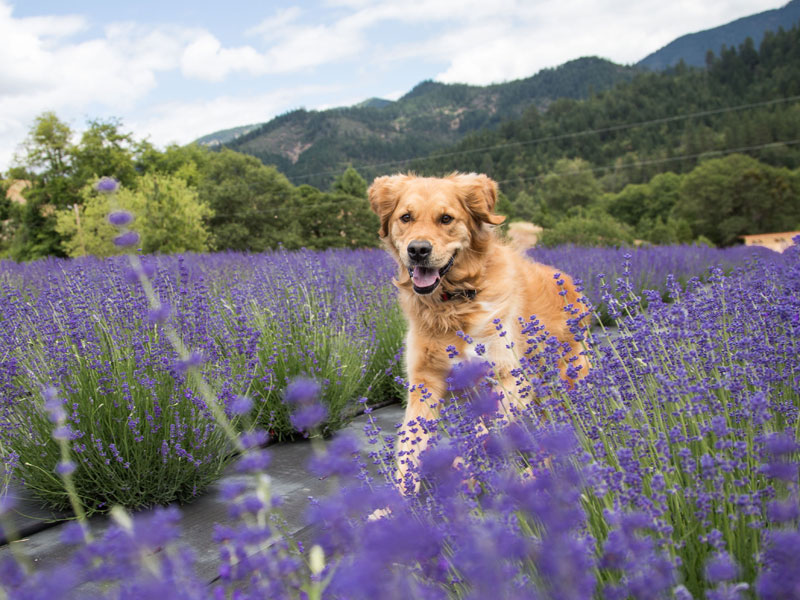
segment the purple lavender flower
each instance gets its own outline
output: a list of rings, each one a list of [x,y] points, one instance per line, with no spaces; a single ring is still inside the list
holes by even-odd
[[[268,451],[257,449],[250,449],[242,455],[236,465],[237,471],[243,473],[251,472],[256,473],[263,472],[269,465],[271,461],[271,456]]]
[[[128,231],[124,233],[117,236],[113,239],[113,243],[117,246],[122,247],[127,247],[136,245],[139,241],[140,237],[138,233],[134,231]]]
[[[800,554],[800,530],[780,530],[768,533],[763,555],[764,567],[760,572],[755,583],[755,589],[759,598],[765,600],[776,600],[800,597],[800,572],[797,568],[797,559]]]
[[[56,471],[59,475],[64,476],[68,476],[74,473],[76,466],[74,462],[68,460],[64,460],[59,462],[56,467]]]
[[[77,521],[72,521],[63,526],[61,533],[61,542],[68,545],[76,545],[85,543],[87,541],[86,534],[83,524]]]
[[[287,386],[284,395],[285,402],[290,405],[303,405],[312,404],[318,401],[321,389],[318,383],[312,379],[304,378],[296,378]]]
[[[252,409],[253,403],[252,399],[247,396],[238,396],[230,403],[229,407],[232,414],[239,415],[245,415],[249,413]]]
[[[166,303],[161,303],[157,308],[149,309],[147,313],[147,317],[148,321],[154,324],[162,324],[166,323],[170,316],[172,308]]]
[[[767,504],[767,518],[772,523],[788,523],[800,520],[800,501],[796,495],[792,495],[791,497],[785,500],[780,500],[772,501]]]
[[[95,187],[97,191],[102,193],[109,194],[116,192],[119,187],[119,182],[115,179],[111,177],[102,177],[97,183]]]
[[[133,214],[128,211],[119,210],[109,213],[108,218],[109,223],[113,225],[118,227],[122,227],[130,224],[133,220]]]
[[[451,371],[448,378],[452,390],[459,391],[472,388],[482,382],[489,373],[491,369],[490,365],[485,361],[473,360],[468,361],[464,361],[455,366]]]
[[[774,433],[767,438],[765,445],[767,452],[776,457],[781,457],[795,453],[800,447],[792,435],[780,433]]]
[[[709,582],[715,583],[734,580],[738,574],[738,570],[735,563],[731,557],[727,552],[722,552],[716,554],[711,558],[706,566],[706,577]]]
[[[186,358],[180,359],[175,363],[175,368],[179,373],[184,374],[191,368],[196,368],[201,366],[205,363],[205,358],[201,352],[194,350]]]
[[[266,445],[269,440],[269,435],[266,431],[259,429],[241,433],[240,440],[244,448],[260,447]]]
[[[71,433],[70,427],[68,425],[65,425],[54,428],[52,436],[55,440],[60,441],[67,441],[70,439]]]
[[[50,421],[54,423],[62,423],[66,417],[66,413],[63,404],[63,400],[59,397],[58,392],[55,388],[51,387],[44,390],[43,395],[45,401],[44,403],[44,407],[48,414]]]
[[[328,415],[328,410],[323,404],[309,404],[296,409],[294,413],[290,416],[290,421],[292,425],[297,431],[308,432],[316,428],[325,421]]]
[[[146,514],[140,514],[135,517],[132,538],[139,547],[157,549],[177,540],[180,533],[179,526],[180,512],[176,506],[163,508],[159,507]]]
[[[313,456],[308,466],[311,471],[320,477],[337,476],[347,478],[357,476],[360,470],[359,455],[359,442],[353,437],[346,434],[338,434],[328,444],[325,452]]]
[[[289,419],[292,425],[297,431],[308,432],[322,424],[328,415],[327,408],[320,403],[320,393],[321,389],[318,383],[313,380],[305,378],[297,378],[288,385],[284,394],[284,402],[295,409]]]
[[[13,590],[22,587],[26,577],[25,571],[12,554],[8,554],[0,559],[0,583],[5,587]]]

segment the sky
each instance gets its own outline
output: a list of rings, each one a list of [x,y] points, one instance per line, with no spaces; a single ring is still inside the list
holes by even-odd
[[[123,129],[162,148],[169,143],[183,144],[221,129],[262,122],[296,108],[319,109],[351,105],[372,97],[397,99],[425,79],[481,85],[527,77],[581,56],[599,56],[621,64],[635,63],[679,36],[714,27],[748,15],[783,6],[787,0],[458,0],[356,0],[276,1],[230,0],[208,3],[180,0],[116,0],[0,0],[0,172],[10,167],[36,116],[52,110],[79,135],[89,119],[120,119]]]

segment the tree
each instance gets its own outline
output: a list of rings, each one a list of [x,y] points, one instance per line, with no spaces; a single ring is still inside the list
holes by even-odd
[[[5,257],[7,253],[13,233],[13,228],[14,224],[11,219],[12,213],[12,203],[6,196],[9,185],[8,181],[0,179],[0,258]]]
[[[572,159],[563,158],[557,161],[552,171],[543,178],[539,192],[547,206],[552,210],[565,211],[572,207],[581,206],[587,206],[599,199],[602,194],[602,189],[595,177],[588,162],[580,158]]]
[[[378,242],[379,221],[370,208],[365,195],[361,197],[352,196],[341,191],[330,193],[325,193],[309,185],[303,185],[296,189],[295,212],[302,245],[308,248],[319,249],[334,247],[363,247],[376,246]]]
[[[645,216],[654,219],[660,218],[665,220],[668,219],[672,211],[680,196],[680,189],[682,181],[682,176],[671,172],[666,172],[658,174],[652,178],[649,184],[650,192],[647,199],[647,208]]]
[[[641,184],[629,184],[617,194],[605,194],[602,203],[609,214],[618,220],[632,226],[638,228],[643,220],[647,220],[651,225],[657,221],[666,222],[669,218],[673,207],[678,200],[681,181],[681,176],[671,173],[662,173],[655,176],[649,183]]]
[[[654,219],[649,217],[644,217],[638,224],[636,228],[636,235],[638,239],[645,240],[653,244],[665,245],[669,244],[690,243],[693,239],[691,227],[686,220],[669,217],[665,220],[659,216]]]
[[[300,241],[297,237],[297,229],[293,212],[294,188],[288,180],[273,167],[265,166],[256,158],[225,149],[220,152],[210,154],[198,190],[201,201],[210,207],[214,214],[208,222],[214,238],[214,245],[218,250],[261,251],[276,247],[280,242],[289,247],[299,247]]]
[[[651,190],[649,184],[627,184],[620,193],[607,195],[604,200],[604,204],[608,213],[616,219],[631,226],[636,226],[647,213]]]
[[[351,166],[345,170],[343,174],[337,177],[334,182],[332,188],[333,191],[345,194],[357,198],[367,199],[367,183],[361,175]]]
[[[175,144],[168,145],[163,151],[156,149],[149,141],[142,141],[137,144],[136,149],[135,167],[137,171],[144,173],[158,173],[175,175],[185,180],[190,187],[198,187],[202,181],[204,171],[209,160],[213,153],[207,148],[198,144],[190,144],[183,146]]]
[[[27,138],[22,144],[24,155],[15,157],[15,163],[23,164],[30,170],[39,173],[43,182],[49,184],[68,179],[72,172],[71,165],[71,154],[72,146],[71,139],[73,132],[67,124],[59,120],[54,112],[46,112],[36,118]]]
[[[752,233],[764,233],[790,230],[800,219],[800,204],[796,201],[800,193],[800,183],[788,169],[768,166],[749,156],[733,154],[723,158],[707,160],[686,175],[681,186],[679,199],[673,210],[674,216],[685,219],[691,224],[694,237],[702,235],[708,238],[715,244],[725,246],[737,243],[739,236]]]
[[[530,222],[545,228],[552,227],[556,221],[544,201],[539,198],[534,197],[523,190],[518,193],[512,202],[509,202],[510,210],[509,214],[502,212],[499,207],[499,199],[497,212],[500,214],[507,214],[510,220],[518,220]]]
[[[616,220],[607,213],[596,207],[588,211],[579,209],[571,216],[558,222],[553,228],[544,230],[538,242],[545,246],[553,246],[567,244],[573,244],[583,246],[623,246],[632,244],[634,238],[632,230],[629,226]]]
[[[121,121],[116,119],[98,120],[89,121],[87,130],[82,134],[80,143],[72,148],[70,152],[73,177],[76,189],[82,189],[88,182],[101,177],[113,177],[126,187],[134,186],[137,175],[134,164],[135,143],[131,133],[121,133]]]
[[[69,256],[80,256],[86,254],[105,256],[117,254],[122,251],[112,243],[118,232],[107,220],[108,214],[115,209],[123,209],[134,213],[134,221],[130,227],[140,234],[139,247],[146,253],[172,253],[190,251],[206,251],[209,247],[209,233],[205,223],[212,213],[208,206],[199,200],[196,191],[188,187],[182,179],[171,175],[147,174],[136,178],[135,189],[121,188],[113,199],[107,195],[98,193],[92,184],[85,186],[81,193],[83,197],[83,204],[58,212],[56,230],[64,239],[64,248]]]
[[[15,165],[10,171],[11,178],[31,180],[33,185],[24,192],[25,203],[12,208],[11,217],[14,222],[13,233],[9,251],[10,256],[16,260],[29,260],[52,255],[63,256],[59,237],[55,230],[55,212],[78,201],[79,195],[72,178],[72,130],[52,112],[46,112],[36,118],[28,136],[21,146],[22,153],[15,156]]]

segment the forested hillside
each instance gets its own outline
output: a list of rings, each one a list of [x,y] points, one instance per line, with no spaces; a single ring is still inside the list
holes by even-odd
[[[709,50],[718,54],[724,47],[737,47],[748,37],[752,38],[756,45],[760,44],[766,31],[777,32],[780,28],[789,29],[800,21],[800,0],[792,0],[783,7],[744,17],[718,27],[682,36],[641,60],[636,66],[659,70],[675,66],[681,61],[691,66],[704,67]]]
[[[423,83],[398,102],[368,101],[359,108],[290,114],[238,139],[242,148],[277,140],[295,152],[296,163],[273,153],[277,167],[226,147],[216,152],[197,144],[160,150],[124,131],[118,120],[91,120],[77,143],[70,127],[51,112],[38,117],[21,148],[20,159],[0,183],[0,256],[23,260],[55,255],[113,254],[108,198],[94,188],[100,176],[114,177],[121,186],[116,201],[136,213],[143,252],[165,252],[313,247],[357,247],[377,244],[377,222],[366,201],[367,181],[380,174],[412,169],[422,174],[441,175],[455,170],[484,172],[502,184],[497,210],[511,219],[531,221],[544,227],[542,244],[624,245],[642,241],[656,244],[698,242],[724,246],[739,243],[742,234],[800,230],[800,28],[766,34],[758,50],[750,40],[709,59],[708,68],[696,69],[681,65],[669,71],[634,73],[601,60],[583,60],[525,81],[487,88]],[[588,89],[594,67],[601,73],[616,69],[623,81],[612,89],[593,91],[584,99],[545,99],[523,110],[524,102],[547,88],[566,95]],[[447,135],[464,137],[459,143],[428,154]],[[303,181],[323,181],[326,192]],[[416,160],[398,160],[396,152]],[[314,131],[313,141],[302,137]]]
[[[318,111],[297,110],[281,116],[224,144],[229,148],[255,156],[267,164],[274,164],[296,184],[305,183],[327,188],[335,175],[342,172],[349,164],[370,165],[405,159],[427,154],[458,141],[470,132],[495,128],[507,120],[520,117],[527,109],[545,110],[557,98],[585,98],[594,92],[610,88],[617,83],[633,79],[636,68],[622,66],[597,58],[582,58],[553,69],[546,69],[529,78],[485,87],[425,81],[395,102],[372,100],[353,107]]]
[[[504,184],[506,192],[532,191],[561,158],[585,160],[606,191],[617,191],[629,183],[643,183],[665,170],[680,173],[692,170],[707,153],[756,152],[759,159],[769,164],[796,168],[800,162],[800,29],[768,33],[757,50],[751,40],[712,59],[707,69],[694,69],[682,65],[665,72],[641,73],[631,81],[581,101],[562,99],[551,104],[545,112],[531,107],[524,115],[495,129],[472,134],[440,155],[415,161],[409,166],[420,173],[442,173],[454,170],[485,172]],[[368,177],[377,174],[375,170],[363,169]]]

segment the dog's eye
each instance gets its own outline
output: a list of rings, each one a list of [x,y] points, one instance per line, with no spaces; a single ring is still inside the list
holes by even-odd
[[[442,224],[446,224],[450,223],[453,219],[453,217],[449,215],[446,214],[441,217],[441,222]]]
[[[401,221],[405,223],[407,223],[411,220],[411,216],[410,213],[404,213],[400,218]]]

